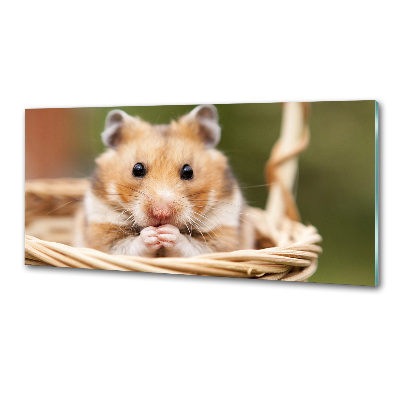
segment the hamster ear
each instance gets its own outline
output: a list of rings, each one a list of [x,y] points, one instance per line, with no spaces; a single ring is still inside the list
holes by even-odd
[[[221,136],[221,129],[218,123],[219,118],[217,110],[215,106],[211,105],[200,105],[192,110],[190,113],[183,117],[185,122],[193,123],[197,123],[198,129],[197,134],[202,141],[203,141],[207,148],[211,148],[215,146],[219,143]]]
[[[105,125],[105,130],[102,132],[101,137],[104,144],[108,147],[115,149],[118,147],[122,140],[122,127],[134,121],[135,119],[124,112],[124,111],[115,109],[109,112],[106,118]]]

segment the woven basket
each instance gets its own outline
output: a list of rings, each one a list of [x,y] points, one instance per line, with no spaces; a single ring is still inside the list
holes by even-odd
[[[266,166],[266,177],[271,186],[269,198],[266,209],[249,208],[247,215],[256,229],[258,250],[243,250],[231,252],[206,254],[188,258],[149,258],[120,255],[111,255],[92,249],[70,247],[74,236],[74,215],[90,182],[84,179],[60,179],[27,181],[25,187],[25,263],[29,265],[43,265],[63,267],[178,274],[255,278],[259,279],[293,281],[305,281],[316,271],[318,256],[321,252],[321,247],[316,244],[322,240],[315,227],[303,225],[299,220],[299,215],[292,193],[292,189],[297,171],[297,157],[307,146],[309,136],[308,131],[308,105],[303,103],[284,103],[281,137],[272,150],[270,159]]]

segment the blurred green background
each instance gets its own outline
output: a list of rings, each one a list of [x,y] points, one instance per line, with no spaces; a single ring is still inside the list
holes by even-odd
[[[310,128],[311,138],[309,148],[300,156],[297,201],[303,222],[315,225],[323,238],[323,253],[320,257],[318,270],[308,281],[373,286],[375,282],[375,207],[374,199],[375,183],[375,101],[347,101],[343,102],[311,102]],[[272,147],[279,136],[283,107],[278,103],[265,104],[217,104],[222,128],[222,138],[219,147],[229,158],[242,187],[264,184],[263,169]],[[55,174],[59,176],[81,177],[89,175],[94,167],[94,159],[103,149],[100,137],[106,115],[110,110],[118,108],[152,123],[165,123],[190,111],[196,105],[174,106],[149,106],[66,109],[69,134],[68,146],[70,153],[69,162]],[[264,208],[267,196],[266,187],[244,189],[245,196],[250,205]],[[45,178],[43,171],[31,177]],[[29,155],[29,144],[27,139],[27,158]],[[27,125],[27,137],[31,131]],[[36,150],[33,158],[38,159]]]

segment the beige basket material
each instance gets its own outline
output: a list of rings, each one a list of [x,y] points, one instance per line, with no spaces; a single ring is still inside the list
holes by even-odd
[[[34,218],[30,224],[26,228],[26,234],[35,237],[42,239],[42,240],[56,242],[71,245],[75,242],[74,234],[74,230],[72,229],[76,224],[74,220],[73,216],[53,216],[55,217],[50,216]]]
[[[92,249],[80,249],[54,242],[43,241],[27,235],[25,239],[25,260],[27,264],[42,265],[51,265],[59,267],[66,267],[113,270],[181,274],[234,277],[261,278],[273,280],[301,280],[306,279],[314,273],[316,269],[318,255],[321,251],[320,247],[314,244],[308,244],[304,241],[285,248],[276,247],[258,250],[244,250],[227,253],[216,253],[187,258],[150,258],[127,256],[119,256],[111,255]],[[294,268],[300,268],[299,273],[291,274]]]
[[[80,200],[82,199],[86,190],[89,186],[89,181],[86,179],[63,179],[61,180],[47,179],[41,180],[30,180],[25,183],[25,226],[30,224],[39,217],[70,216],[74,213]]]
[[[291,187],[297,165],[289,171],[282,170],[286,163],[296,161],[298,154],[305,149],[309,138],[307,120],[308,110],[306,106],[293,103],[292,110],[300,107],[304,110],[294,126],[299,132],[291,138],[297,138],[292,147],[285,151],[281,147],[284,134],[274,147],[266,169],[268,177],[274,182],[275,195],[266,210],[250,208],[246,214],[256,229],[258,242],[263,247],[259,250],[243,250],[225,253],[216,253],[187,258],[149,258],[117,255],[110,255],[96,250],[71,247],[74,228],[73,219],[77,208],[90,182],[84,179],[65,179],[26,181],[26,217],[25,260],[26,264],[65,267],[112,270],[197,275],[256,278],[270,280],[305,281],[316,271],[318,256],[323,250],[316,244],[322,240],[314,226],[306,226],[298,222],[299,216],[296,204],[291,191]],[[57,218],[61,224],[49,222],[52,218]]]
[[[282,121],[281,135],[271,150],[271,154],[264,171],[265,179],[271,186],[266,209],[270,216],[271,223],[279,227],[282,220],[283,215],[287,215],[292,220],[300,221],[300,216],[293,193],[293,188],[297,174],[298,168],[298,156],[308,147],[309,141],[309,131],[308,120],[310,112],[310,107],[309,103],[285,103]]]

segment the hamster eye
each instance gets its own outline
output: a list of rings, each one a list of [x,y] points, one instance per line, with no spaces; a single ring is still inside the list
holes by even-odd
[[[193,178],[193,171],[191,167],[189,165],[185,164],[182,168],[180,175],[181,179],[185,180],[189,180]]]
[[[141,163],[136,163],[133,168],[132,175],[136,177],[144,177],[146,173],[146,171],[144,165]]]

